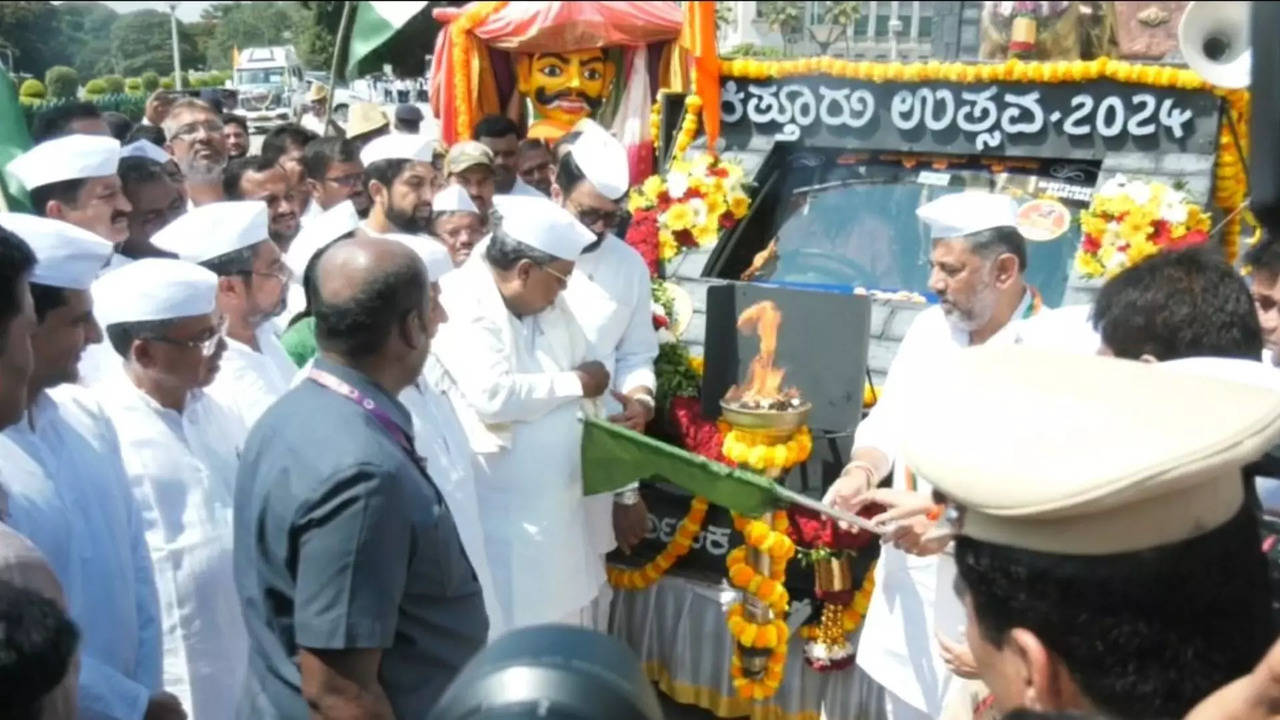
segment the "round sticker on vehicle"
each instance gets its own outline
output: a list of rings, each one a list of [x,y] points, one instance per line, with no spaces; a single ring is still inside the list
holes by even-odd
[[[1069,227],[1071,218],[1070,210],[1059,201],[1048,199],[1039,199],[1024,204],[1017,212],[1017,228],[1026,240],[1037,242],[1051,241],[1063,235]]]

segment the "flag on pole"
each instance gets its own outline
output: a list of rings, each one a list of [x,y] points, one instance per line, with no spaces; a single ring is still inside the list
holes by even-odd
[[[11,76],[6,72],[0,72],[0,191],[3,195],[4,204],[9,211],[30,211],[31,207],[26,190],[18,180],[4,168],[13,160],[32,146],[24,114],[19,102],[17,89]]]
[[[430,4],[429,2],[365,2],[358,3],[348,45],[346,77],[352,77],[359,61],[388,40],[401,28]]]

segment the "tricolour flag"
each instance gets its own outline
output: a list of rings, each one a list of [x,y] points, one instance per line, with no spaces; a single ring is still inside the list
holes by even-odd
[[[429,2],[366,2],[358,2],[348,45],[347,66],[346,76],[351,78],[359,61],[392,37],[395,33],[429,5]]]
[[[21,183],[9,173],[2,169],[32,146],[24,114],[19,102],[17,89],[11,76],[6,72],[0,71],[0,191],[3,195],[4,205],[11,211],[31,211],[28,195]]]

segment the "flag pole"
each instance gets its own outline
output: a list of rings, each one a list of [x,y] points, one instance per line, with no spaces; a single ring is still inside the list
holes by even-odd
[[[343,12],[337,36],[335,40],[335,47],[331,65],[330,86],[327,96],[324,123],[324,135],[328,136],[332,117],[332,111],[337,81],[337,73],[341,54],[346,41],[346,37],[354,2],[348,1],[344,3]]]

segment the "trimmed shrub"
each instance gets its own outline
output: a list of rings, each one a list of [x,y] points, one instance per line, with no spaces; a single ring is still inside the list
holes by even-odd
[[[181,75],[183,88],[188,88],[192,87],[191,82],[190,74],[184,71]],[[171,73],[166,79],[170,79],[171,88],[176,81],[174,74]]]
[[[65,66],[53,66],[46,71],[45,82],[49,96],[55,98],[74,98],[78,95],[79,83],[78,73],[72,68]]]
[[[175,88],[173,80],[169,77],[165,77],[159,80],[159,87],[166,90],[171,90]]]
[[[126,89],[126,81],[121,75],[108,75],[101,78],[108,94],[117,94],[124,93]]]
[[[125,80],[124,91],[130,94],[143,94],[143,86],[141,78],[137,77],[131,77]]]
[[[143,93],[149,94],[161,87],[161,82],[157,73],[152,71],[148,71],[143,73],[140,79],[142,85]]]
[[[47,96],[45,85],[37,79],[31,78],[24,81],[21,86],[19,92],[20,97],[25,99],[42,100]]]
[[[84,93],[86,98],[91,99],[100,98],[107,94],[107,86],[103,80],[95,78],[89,81],[85,86]]]

